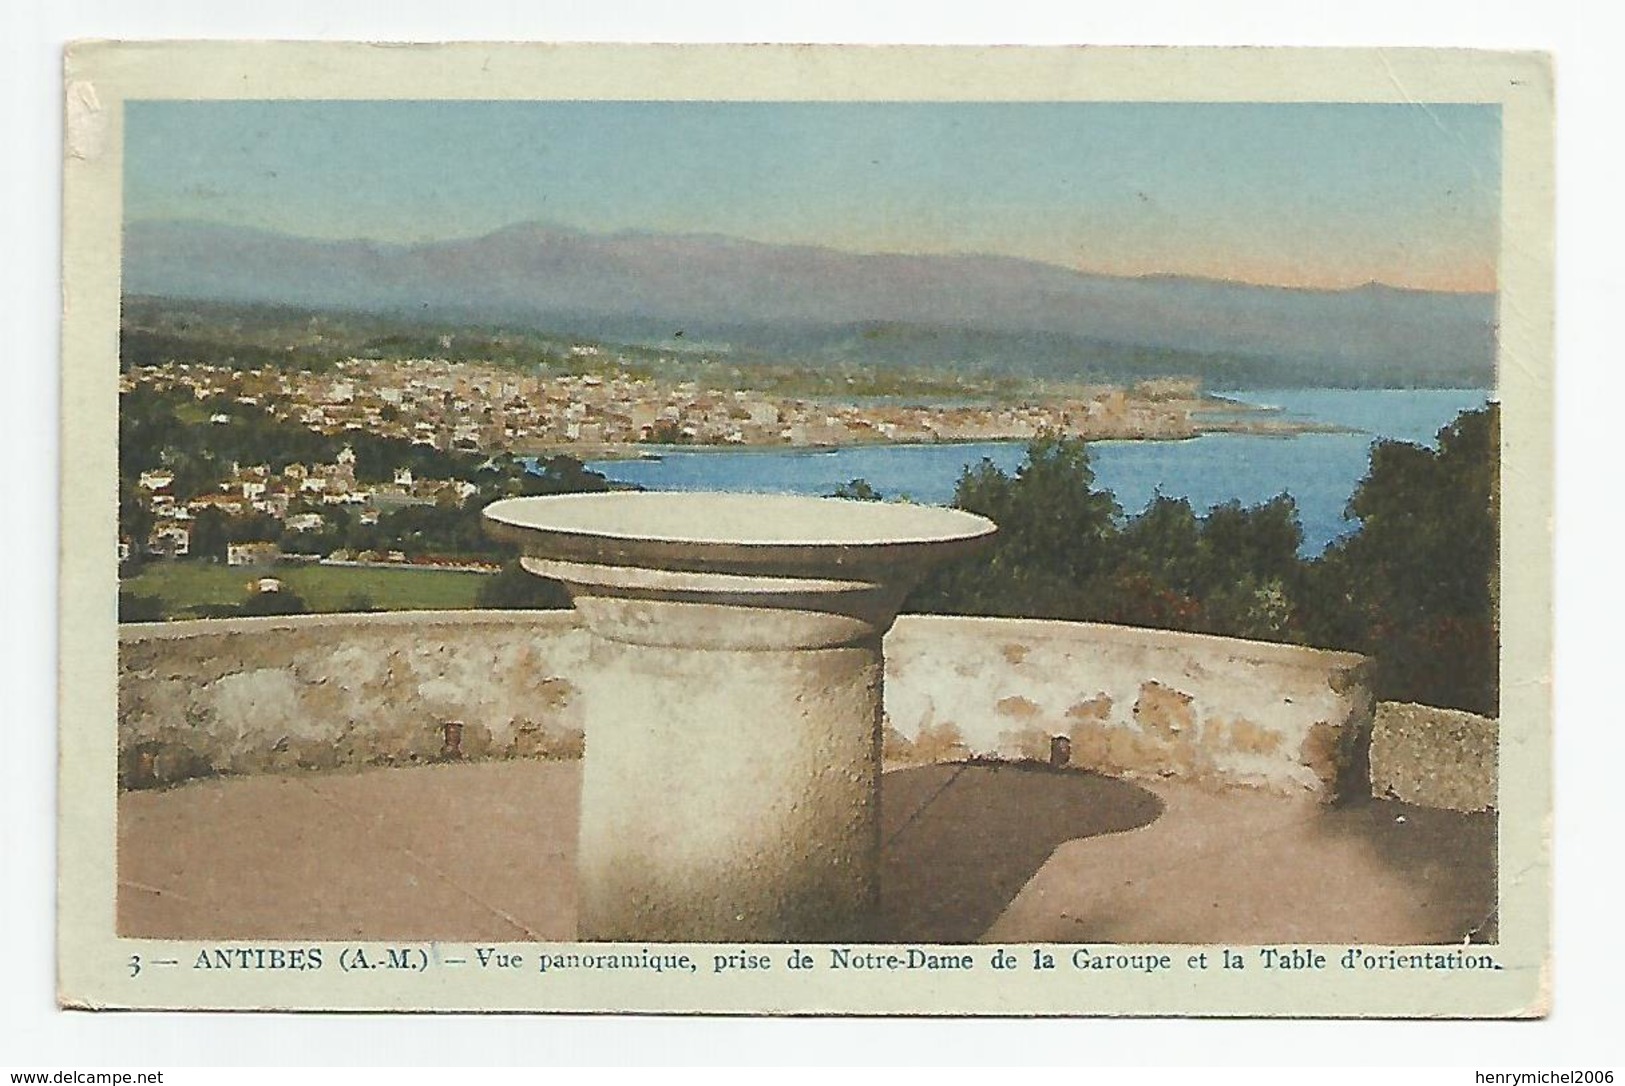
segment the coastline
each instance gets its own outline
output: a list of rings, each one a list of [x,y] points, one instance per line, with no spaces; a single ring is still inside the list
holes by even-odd
[[[638,442],[584,443],[568,442],[523,446],[509,450],[517,457],[538,459],[563,455],[583,461],[657,461],[671,454],[745,454],[758,453],[819,455],[849,448],[942,447],[988,444],[1026,444],[1039,435],[1035,432],[993,432],[976,434],[954,434],[937,440],[866,438],[801,443],[759,441],[670,443]],[[1190,426],[1177,429],[1151,428],[1124,431],[1123,427],[1094,430],[1076,428],[1059,431],[1068,437],[1078,437],[1089,443],[1150,442],[1169,443],[1191,441],[1209,434],[1238,434],[1285,439],[1307,434],[1341,434],[1362,432],[1357,428],[1318,421],[1281,418],[1281,408],[1258,406],[1215,398],[1190,407]],[[1219,414],[1230,416],[1262,415],[1268,417],[1201,418]]]

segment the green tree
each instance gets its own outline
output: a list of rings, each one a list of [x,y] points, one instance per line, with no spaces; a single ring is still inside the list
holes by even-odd
[[[118,595],[118,621],[122,623],[127,622],[148,622],[159,621],[164,618],[163,602],[160,597],[121,591]]]
[[[873,501],[881,501],[884,497],[864,478],[855,478],[837,486],[829,496],[835,498],[850,500]]]
[[[987,460],[962,474],[954,505],[992,518],[1001,529],[989,551],[929,576],[907,602],[911,609],[1097,621],[1282,640],[1299,636],[1297,596],[1304,571],[1297,552],[1303,538],[1295,504],[1287,494],[1252,508],[1234,502],[1215,507],[1199,518],[1187,500],[1158,495],[1143,512],[1124,521],[1110,492],[1098,489],[1083,441],[1047,434],[1031,444],[1026,461],[1012,477]]]
[[[1437,449],[1395,441],[1380,441],[1373,446],[1370,469],[1349,503],[1348,515],[1361,521],[1357,532],[1333,545],[1310,572],[1314,616],[1309,635],[1318,642],[1368,653],[1376,659],[1376,686],[1382,698],[1416,701],[1493,715],[1498,714],[1499,408],[1493,405],[1463,414],[1439,433]]]
[[[1099,618],[1114,623],[1191,630],[1198,628],[1202,614],[1201,594],[1203,562],[1201,522],[1187,500],[1158,494],[1142,513],[1130,519],[1117,540],[1115,566],[1099,587],[1096,599]]]
[[[192,521],[189,548],[190,556],[218,562],[225,560],[230,533],[230,518],[217,507],[209,506],[198,512]]]
[[[518,560],[514,559],[504,564],[500,572],[488,578],[481,587],[477,599],[478,606],[485,608],[512,609],[567,609],[571,607],[571,600],[563,585],[556,581],[534,575],[523,569]]]
[[[1296,635],[1297,608],[1295,602],[1303,566],[1298,552],[1303,537],[1294,501],[1287,494],[1250,508],[1235,501],[1214,507],[1199,517],[1186,499],[1157,495],[1142,513],[1128,519],[1111,545],[1106,568],[1090,587],[1092,601],[1089,616],[1111,622],[1274,640],[1290,640]]]
[[[308,606],[301,596],[285,586],[280,591],[256,592],[238,607],[238,614],[247,617],[303,614],[309,611]]]
[[[963,472],[956,489],[954,506],[992,519],[1000,529],[987,553],[941,568],[926,578],[912,596],[910,606],[930,611],[1057,618],[1089,617],[1092,605],[1088,589],[1111,559],[1119,511],[1111,493],[1094,488],[1095,477],[1083,440],[1049,433],[1029,443],[1026,460],[1011,477],[987,459]]]
[[[119,486],[119,532],[121,537],[130,540],[132,553],[139,554],[144,551],[155,521],[144,495],[137,490],[132,478],[121,478]]]
[[[269,514],[255,511],[239,516],[230,518],[226,525],[227,541],[231,543],[275,541],[282,534],[282,524]]]
[[[1193,592],[1201,601],[1201,617],[1192,628],[1202,631],[1250,638],[1289,640],[1297,634],[1297,602],[1304,565],[1298,553],[1303,537],[1295,502],[1286,494],[1249,508],[1236,501],[1213,507],[1202,521],[1199,558]]]

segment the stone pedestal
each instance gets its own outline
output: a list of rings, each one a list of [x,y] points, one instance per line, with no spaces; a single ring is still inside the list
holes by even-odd
[[[585,685],[586,743],[578,884],[583,939],[766,942],[864,939],[879,893],[878,783],[883,664],[880,643],[908,589],[929,565],[984,545],[996,529],[986,519],[939,508],[776,496],[655,494],[603,494],[508,500],[486,508],[492,532],[522,544],[526,569],[563,582],[596,641]]]

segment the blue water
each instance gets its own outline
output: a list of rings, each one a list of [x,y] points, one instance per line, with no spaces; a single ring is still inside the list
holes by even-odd
[[[1111,490],[1127,513],[1140,512],[1157,493],[1188,499],[1199,511],[1235,499],[1251,505],[1287,492],[1296,500],[1304,530],[1304,554],[1313,555],[1355,526],[1343,517],[1346,504],[1368,467],[1369,446],[1379,437],[1433,444],[1437,431],[1461,411],[1483,405],[1490,394],[1482,390],[1358,390],[1292,389],[1222,393],[1230,399],[1278,408],[1283,417],[1337,424],[1355,432],[1274,437],[1242,434],[1213,434],[1176,442],[1103,441],[1090,444],[1098,485]],[[949,504],[962,469],[986,457],[1010,473],[1025,459],[1021,443],[972,443],[922,446],[869,446],[824,450],[784,449],[721,451],[658,447],[659,460],[593,462],[588,466],[614,479],[661,491],[736,491],[827,495],[842,483],[861,477],[888,498],[904,497],[928,504]]]

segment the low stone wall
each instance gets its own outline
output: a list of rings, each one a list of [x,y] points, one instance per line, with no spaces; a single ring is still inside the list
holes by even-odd
[[[570,612],[462,612],[308,616],[132,625],[120,629],[120,776],[125,787],[144,787],[209,774],[431,761],[442,756],[447,721],[461,722],[460,757],[577,756],[583,744],[580,680],[588,661],[589,638]],[[1049,621],[904,616],[886,638],[886,758],[892,765],[975,757],[1048,760],[1057,738],[1069,746],[1069,764],[1121,776],[1163,776],[1330,798],[1364,790],[1372,708],[1362,656],[1142,629]]]
[[[1363,656],[1167,631],[1052,621],[911,616],[899,620],[887,641],[888,756],[893,762],[932,761],[955,756],[1048,759],[1057,738],[1069,749],[1069,763],[1120,777],[1169,777],[1317,796],[1324,800],[1365,793],[1372,707]]]
[[[1381,703],[1377,709],[1373,730],[1371,787],[1373,794],[1419,805],[1468,812],[1496,809],[1498,802],[1498,720],[1469,713],[1408,703]]]
[[[588,638],[569,612],[474,612],[462,611],[308,616],[127,625],[120,629],[119,723],[121,784],[143,788],[209,774],[423,762],[442,757],[448,722],[461,722],[460,750],[462,757],[579,756],[584,736],[576,680],[586,663]]]

